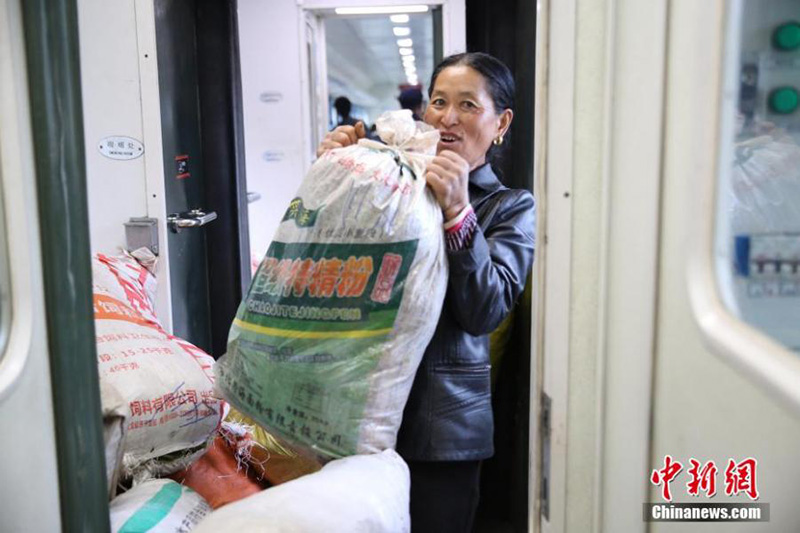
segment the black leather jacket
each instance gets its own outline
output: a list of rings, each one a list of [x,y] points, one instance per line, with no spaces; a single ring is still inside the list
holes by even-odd
[[[487,163],[469,175],[469,195],[479,223],[469,248],[448,255],[450,273],[445,301],[436,331],[426,350],[412,388],[398,437],[397,450],[406,460],[440,461],[485,459],[493,455],[493,418],[491,402],[489,350],[488,334],[496,328],[510,311],[523,289],[533,261],[535,240],[535,205],[533,196],[527,191],[507,189],[499,181]]]

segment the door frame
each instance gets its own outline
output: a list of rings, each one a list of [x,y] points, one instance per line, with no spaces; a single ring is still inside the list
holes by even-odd
[[[205,162],[208,136],[201,136],[206,174],[206,209],[217,211],[218,219],[202,230],[207,232],[206,258],[209,274],[209,300],[213,350],[218,358],[222,354],[230,324],[250,281],[249,234],[245,164],[243,106],[238,41],[238,0],[227,0],[225,8],[210,0],[204,3],[227,11],[227,17],[218,19],[220,32],[228,32],[227,50],[217,52],[230,58],[227,84],[216,84],[213,89],[230,105],[230,116],[216,115],[210,122],[225,128],[224,145],[208,167]],[[147,149],[143,155],[147,196],[147,216],[158,219],[158,239],[161,244],[156,275],[159,281],[156,298],[156,312],[166,331],[173,332],[172,295],[169,272],[170,254],[168,243],[167,213],[165,190],[166,171],[163,158],[162,127],[154,1],[134,2],[140,78],[143,142]],[[223,172],[234,180],[218,179],[210,186],[208,185]],[[201,113],[201,121],[204,126],[208,118]],[[216,52],[208,48],[206,58]],[[219,82],[211,78],[208,83]]]
[[[542,531],[564,532],[578,524],[590,531],[647,531],[647,524],[641,521],[641,505],[648,497],[653,379],[659,282],[658,273],[667,35],[669,12],[667,0],[648,4],[611,0],[596,8],[575,0],[547,1],[549,25],[547,47],[548,75],[540,77],[547,90],[546,141],[537,169],[544,169],[545,203],[545,269],[543,345],[543,389],[552,401],[550,424],[550,519],[540,521]],[[592,291],[591,308],[581,307],[583,293]],[[586,250],[581,247],[596,233],[596,249]],[[591,372],[581,371],[582,362],[595,365]],[[589,158],[596,168],[587,168],[586,154]],[[597,42],[605,48],[595,54]],[[580,193],[597,190],[593,197]]]
[[[109,531],[104,443],[94,327],[82,107],[80,79],[77,6],[75,0],[34,0],[22,2],[25,32],[36,176],[45,307],[58,467],[59,493],[62,529],[66,531]]]

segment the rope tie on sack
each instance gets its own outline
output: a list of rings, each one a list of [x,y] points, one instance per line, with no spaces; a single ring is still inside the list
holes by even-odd
[[[368,139],[362,139],[357,143],[363,147],[379,151],[389,152],[393,155],[395,163],[402,169],[407,169],[411,176],[415,180],[424,173],[424,170],[427,165],[434,157],[434,155],[403,150],[402,147],[392,146]]]
[[[378,151],[390,152],[398,166],[409,171],[414,180],[423,175],[426,167],[435,155],[435,149],[440,137],[439,132],[431,126],[421,122],[414,122],[410,110],[402,110],[383,114],[376,120],[376,130],[383,143],[367,139],[360,139],[358,145]]]

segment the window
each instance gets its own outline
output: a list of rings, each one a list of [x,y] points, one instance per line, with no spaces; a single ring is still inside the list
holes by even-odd
[[[742,0],[730,3],[729,45],[726,59],[721,131],[715,254],[717,280],[722,300],[733,315],[795,352],[800,352],[800,25],[796,17],[800,2],[793,0]]]

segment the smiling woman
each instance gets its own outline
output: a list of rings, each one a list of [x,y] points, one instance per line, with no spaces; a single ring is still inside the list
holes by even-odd
[[[444,149],[455,151],[465,159],[473,170],[484,163],[493,143],[501,145],[513,118],[512,106],[513,84],[509,74],[507,79],[502,75],[494,77],[490,74],[483,74],[473,66],[461,62],[467,57],[478,57],[474,63],[484,61],[479,54],[450,56],[439,65],[433,75],[430,95],[430,104],[425,114],[425,121],[438,129],[441,135],[440,151]]]
[[[411,476],[411,513],[413,530],[425,532],[470,532],[477,504],[480,463],[494,454],[488,335],[508,314],[522,291],[534,258],[535,204],[530,192],[503,187],[488,161],[502,144],[513,118],[514,81],[506,66],[488,54],[470,53],[447,57],[435,68],[431,81],[430,104],[423,118],[441,133],[436,155],[426,169],[426,180],[444,214],[444,228],[450,274],[446,299],[434,336],[427,347],[404,412],[396,448],[409,465]],[[318,154],[356,142],[364,132],[352,127],[341,127],[328,134],[318,149]]]

